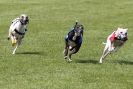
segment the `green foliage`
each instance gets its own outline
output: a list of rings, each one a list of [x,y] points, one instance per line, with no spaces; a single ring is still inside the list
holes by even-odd
[[[132,51],[133,46],[132,42],[133,34],[132,28],[133,14],[133,0],[0,0],[0,28],[1,26],[0,35],[0,71],[0,89],[133,89],[133,58]],[[82,46],[80,50],[77,54],[72,56],[73,61],[72,63],[68,63],[63,59],[64,37],[77,19],[85,26],[84,37],[84,41]],[[11,52],[12,52],[11,43],[6,40],[8,33],[9,26],[11,22],[11,20],[23,13],[29,14],[30,22],[28,29],[28,31],[23,41],[23,43],[17,51],[17,55],[12,55]],[[109,55],[106,59],[103,64],[98,64],[99,59],[102,53],[104,45],[102,45],[102,42],[105,41],[107,36],[119,26],[129,28],[129,39],[125,45],[116,53]]]

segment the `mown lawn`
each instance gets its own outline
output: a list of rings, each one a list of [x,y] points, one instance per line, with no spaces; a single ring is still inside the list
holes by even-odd
[[[132,41],[133,35],[132,27],[133,29],[133,1],[131,0],[0,0],[0,50],[0,89],[133,89],[133,46]],[[63,59],[64,37],[70,29],[74,24],[77,19],[83,24],[85,28],[84,35],[84,41],[82,46],[79,52],[75,55],[73,55],[73,63],[68,63]],[[28,27],[28,31],[24,39],[23,43],[17,51],[16,55],[11,54],[12,51],[11,44],[6,38],[8,34],[8,31],[11,20],[23,13],[28,14],[30,19],[30,23]],[[128,28],[128,40],[126,44],[118,52],[108,56],[102,65],[98,63],[98,62],[103,50],[104,45],[102,43],[111,32],[119,26]]]

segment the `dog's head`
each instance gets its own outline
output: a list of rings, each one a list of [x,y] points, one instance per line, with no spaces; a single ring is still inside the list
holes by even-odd
[[[124,41],[128,40],[127,39],[127,33],[128,29],[127,28],[123,29],[125,28],[118,28],[116,32],[116,35],[117,39]]]
[[[25,14],[21,14],[20,17],[21,23],[25,25],[29,23],[29,19],[27,15]]]
[[[82,24],[81,24],[76,21],[74,28],[75,33],[78,37],[79,36],[83,33],[84,28]]]

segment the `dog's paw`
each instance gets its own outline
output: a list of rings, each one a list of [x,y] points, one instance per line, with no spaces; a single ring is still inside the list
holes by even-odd
[[[70,59],[68,59],[68,63],[71,63],[73,61]]]
[[[16,52],[11,53],[14,55],[15,53]]]
[[[100,62],[99,60],[99,64],[102,64],[101,60]]]
[[[64,59],[67,59],[67,56],[64,56]]]
[[[99,64],[102,64],[103,63],[101,58],[99,61]]]
[[[99,63],[102,64],[103,63],[100,59]]]

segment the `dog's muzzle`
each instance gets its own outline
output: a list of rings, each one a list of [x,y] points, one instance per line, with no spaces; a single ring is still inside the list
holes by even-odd
[[[121,39],[123,41],[127,41],[128,39],[129,38],[125,37]]]

